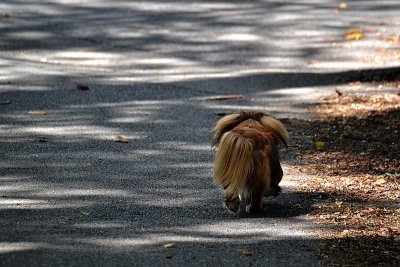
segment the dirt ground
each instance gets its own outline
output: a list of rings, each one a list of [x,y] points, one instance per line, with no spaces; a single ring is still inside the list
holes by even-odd
[[[351,82],[345,85],[352,90],[342,91],[339,85],[336,94],[321,100],[320,104],[313,107],[309,110],[316,118],[308,120],[286,119],[284,122],[292,136],[292,144],[288,149],[288,154],[303,164],[288,167],[288,171],[294,173],[306,173],[312,177],[300,185],[298,189],[308,193],[314,204],[311,219],[317,223],[327,226],[331,230],[327,232],[319,232],[318,236],[322,241],[317,255],[325,265],[334,266],[400,266],[400,190],[400,83],[397,78],[390,81],[375,80]],[[365,94],[358,93],[367,88],[375,87],[374,93]],[[395,89],[388,93],[382,93],[385,88]]]

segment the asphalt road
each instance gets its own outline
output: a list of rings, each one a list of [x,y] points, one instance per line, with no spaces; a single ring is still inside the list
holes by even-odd
[[[304,178],[285,173],[282,196],[265,200],[269,210],[259,216],[233,215],[222,206],[222,191],[212,184],[212,156],[210,129],[219,118],[219,113],[226,113],[241,109],[267,110],[279,118],[307,117],[307,107],[323,95],[332,93],[339,78],[351,78],[361,74],[347,71],[354,69],[369,70],[399,64],[390,60],[370,58],[371,52],[385,47],[387,53],[398,48],[388,44],[383,37],[398,34],[400,4],[395,1],[348,1],[348,9],[338,10],[339,3],[328,3],[324,0],[291,2],[285,1],[78,1],[49,0],[29,1],[2,0],[0,4],[0,193],[0,266],[315,266],[320,265],[314,254],[317,244],[315,232],[323,229],[306,219],[312,207],[303,193],[294,191],[293,184]],[[349,28],[364,27],[369,37],[354,43],[343,41],[343,36]],[[113,142],[115,136],[128,138],[128,143]],[[284,164],[299,164],[286,156],[283,151]],[[224,100],[216,100],[220,96],[241,96]],[[175,243],[175,248],[164,248],[167,243]],[[242,255],[244,250],[253,252],[251,256]]]

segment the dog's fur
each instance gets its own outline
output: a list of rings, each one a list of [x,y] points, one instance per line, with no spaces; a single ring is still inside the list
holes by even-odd
[[[240,111],[224,117],[218,121],[213,129],[214,139],[213,141],[217,148],[214,160],[214,182],[225,189],[225,202],[228,209],[235,213],[240,212],[240,204],[242,200],[246,204],[246,213],[254,213],[262,211],[263,207],[262,198],[265,196],[277,196],[282,189],[278,185],[282,178],[283,174],[279,159],[278,148],[279,139],[286,147],[289,137],[287,131],[281,122],[274,118],[263,112],[250,112]]]

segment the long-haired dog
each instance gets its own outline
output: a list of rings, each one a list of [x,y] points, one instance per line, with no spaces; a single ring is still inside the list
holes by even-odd
[[[277,196],[282,189],[278,185],[282,178],[283,174],[279,159],[278,144],[280,140],[286,147],[289,137],[287,131],[281,122],[274,118],[263,112],[250,112],[240,111],[224,117],[218,121],[213,129],[214,139],[214,143],[217,147],[214,162],[214,182],[224,188],[225,192],[225,202],[228,209],[235,213],[240,212],[240,205],[241,201],[245,203],[247,213],[255,213],[263,210],[263,204],[262,200],[264,196]]]

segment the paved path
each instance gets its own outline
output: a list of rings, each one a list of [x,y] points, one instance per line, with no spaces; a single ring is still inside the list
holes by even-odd
[[[337,10],[338,4],[322,0],[289,2],[285,1],[111,1],[61,0],[21,1],[2,0],[0,4],[0,208],[0,266],[207,266],[319,266],[313,254],[316,244],[313,234],[319,229],[306,219],[312,208],[301,193],[294,190],[292,185],[302,179],[286,174],[283,193],[279,198],[267,200],[269,211],[261,216],[253,217],[232,215],[222,207],[222,191],[211,184],[212,152],[210,145],[210,128],[219,118],[216,114],[241,109],[264,109],[281,118],[307,116],[307,106],[323,95],[332,93],[339,78],[350,78],[361,74],[345,72],[351,69],[365,69],[396,66],[397,62],[385,58],[399,48],[384,39],[398,33],[400,4],[395,1],[349,1],[347,10]],[[349,28],[364,28],[368,37],[357,42],[345,42],[342,38]],[[243,98],[219,101],[212,99],[220,95],[239,95]],[[116,143],[111,139],[119,135],[130,139],[128,144]],[[29,111],[45,111],[48,115],[29,115]],[[248,258],[240,254],[246,248],[254,254]],[[176,242],[176,248],[166,249],[162,244]],[[77,90],[78,84],[89,86],[87,91]],[[375,51],[382,57],[373,59],[370,51]],[[292,160],[283,156],[286,163]]]

